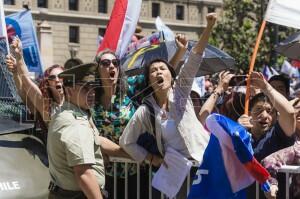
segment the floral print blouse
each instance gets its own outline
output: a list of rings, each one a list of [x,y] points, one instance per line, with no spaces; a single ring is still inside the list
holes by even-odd
[[[118,144],[119,143],[119,139],[129,120],[130,120],[137,108],[142,102],[143,97],[142,92],[145,87],[144,79],[144,75],[138,75],[127,78],[128,87],[127,94],[123,98],[119,95],[113,95],[111,102],[111,110],[105,110],[103,106],[99,104],[94,107],[92,111],[92,115],[96,126],[101,136],[105,137]],[[118,177],[125,178],[125,164],[117,164],[117,173]],[[136,172],[136,168],[135,164],[129,164],[128,169],[129,175],[134,175]],[[111,163],[106,166],[106,174],[112,176],[113,176],[113,164]]]
[[[294,144],[293,146],[285,148],[274,153],[270,155],[264,159],[262,161],[263,166],[270,172],[271,176],[271,184],[276,184],[278,183],[276,177],[277,177],[277,173],[279,169],[282,165],[295,165],[300,166],[300,140],[298,139]],[[292,178],[292,182],[290,186],[290,194],[291,198],[296,199],[300,198],[300,174],[294,174]]]

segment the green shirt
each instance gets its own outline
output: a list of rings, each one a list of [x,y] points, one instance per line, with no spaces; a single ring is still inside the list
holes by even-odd
[[[90,164],[95,174],[99,187],[103,187],[105,183],[105,176],[103,160],[98,139],[97,138],[98,131],[90,125],[91,120],[88,113],[80,109],[71,103],[65,102],[61,108],[53,117],[49,125],[47,150],[49,161],[49,168],[52,181],[60,187],[67,190],[81,190],[76,181],[73,169],[74,166],[85,164]]]

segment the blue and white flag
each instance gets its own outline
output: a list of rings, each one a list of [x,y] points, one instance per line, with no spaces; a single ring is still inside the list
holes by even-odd
[[[219,114],[211,114],[206,120],[206,126],[211,133],[212,133],[207,147],[204,153],[203,160],[196,174],[196,177],[193,182],[188,199],[246,199],[246,194],[245,189],[256,180],[260,182],[264,191],[269,191],[269,188],[267,180],[270,175],[256,160],[253,156],[253,152],[250,140],[250,135],[245,128],[228,118]]]
[[[7,33],[9,42],[11,42],[15,36],[18,36],[22,42],[23,52],[24,59],[29,71],[34,73],[35,71],[36,75],[40,75],[43,73],[42,68],[42,63],[41,61],[39,47],[35,29],[30,11],[26,10],[6,16],[5,21],[6,21],[7,29]]]

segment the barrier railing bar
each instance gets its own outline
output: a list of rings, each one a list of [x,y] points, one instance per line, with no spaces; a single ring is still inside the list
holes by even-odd
[[[117,199],[117,162],[113,162],[114,172],[114,199]]]
[[[140,197],[140,165],[138,162],[137,167],[137,199],[141,198]]]
[[[125,199],[128,199],[128,164],[126,161],[125,166]]]
[[[114,199],[118,198],[117,197],[117,163],[125,163],[125,198],[128,199],[128,163],[133,163],[137,164],[137,198],[140,198],[140,164],[133,160],[125,158],[111,157],[110,158],[110,162],[113,162],[114,170]],[[290,199],[289,198],[290,174],[300,174],[300,166],[284,165],[279,169],[279,171],[277,172],[285,173],[286,177],[286,199]],[[149,199],[152,199],[152,188],[151,184],[152,180],[152,167],[150,164],[148,173],[149,177]],[[190,174],[187,177],[187,195],[189,194],[190,180],[191,177]],[[256,199],[259,199],[259,187],[260,189],[259,183],[256,182]],[[195,161],[192,161],[193,164],[192,167],[198,167],[199,163]],[[161,199],[165,197],[164,196],[161,192]]]

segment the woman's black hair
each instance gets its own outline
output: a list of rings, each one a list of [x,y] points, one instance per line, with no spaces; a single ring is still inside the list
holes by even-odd
[[[121,66],[119,66],[119,76],[118,78],[116,90],[116,94],[122,98],[126,95],[127,87],[127,83],[125,80],[123,71],[121,70]],[[101,102],[99,100],[103,93],[103,90],[100,76],[98,70],[95,76],[99,84],[95,90],[95,92],[96,104]],[[113,51],[109,49],[105,49],[97,54],[95,58],[95,60],[98,64],[98,68],[100,65],[101,57],[106,54],[111,54],[118,58],[118,57]]]
[[[168,68],[170,72],[173,79],[172,82],[172,86],[176,77],[176,73],[174,69],[169,62],[164,59],[158,58],[155,59],[151,60],[150,62],[146,64],[144,68],[144,72],[145,84],[146,88],[143,93],[145,97],[153,93],[153,88],[149,84],[149,80],[150,68],[153,63],[161,62],[165,64]]]

